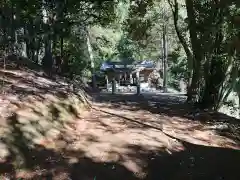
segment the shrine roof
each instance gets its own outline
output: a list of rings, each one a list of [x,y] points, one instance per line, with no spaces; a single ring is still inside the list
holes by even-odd
[[[100,70],[103,71],[111,71],[111,69],[114,69],[114,71],[129,71],[134,70],[140,68],[154,69],[156,67],[154,62],[153,61],[143,60],[145,61],[140,61],[130,64],[128,64],[120,62],[104,62],[101,66]]]

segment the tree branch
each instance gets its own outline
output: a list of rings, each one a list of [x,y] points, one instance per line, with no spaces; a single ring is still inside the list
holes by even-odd
[[[180,30],[179,25],[178,27],[179,13],[179,9],[177,0],[174,0],[174,5],[173,2],[170,0],[168,0],[168,2],[170,6],[173,16],[174,23],[175,29],[176,32],[180,42],[182,45],[187,56],[190,61],[191,58],[191,61],[193,56],[191,50],[189,48],[186,40]]]

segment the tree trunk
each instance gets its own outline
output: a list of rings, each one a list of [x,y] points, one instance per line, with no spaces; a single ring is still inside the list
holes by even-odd
[[[223,84],[225,80],[226,77],[225,72],[229,69],[225,67],[225,60],[221,59],[221,57],[219,57],[219,53],[221,50],[221,46],[223,43],[223,33],[220,29],[216,34],[214,44],[213,42],[214,48],[211,54],[211,61],[209,62],[207,61],[204,70],[206,67],[205,78],[204,76],[206,84],[205,82],[203,97],[202,95],[200,104],[205,108],[217,110],[220,106],[221,99],[222,99],[220,90],[219,89]],[[209,70],[207,69],[210,68]]]
[[[15,48],[15,33],[14,18],[14,6],[12,1],[11,3],[11,53],[14,54]]]
[[[35,51],[32,47],[31,52],[31,60],[34,62],[36,62],[35,57]]]
[[[164,92],[167,92],[167,55],[168,57],[167,52],[167,33],[166,26],[164,23],[163,28],[163,76],[164,74],[163,79],[163,88]]]
[[[193,71],[193,74],[191,84],[188,89],[187,96],[187,102],[194,102],[194,103],[198,101],[198,97],[197,94],[198,96],[199,86],[199,80],[200,76],[198,72],[199,71]]]
[[[60,41],[60,55],[62,59],[63,57],[63,44],[64,40],[61,34]]]
[[[174,0],[173,4],[171,0],[168,0],[169,5],[170,5],[173,16],[175,30],[178,37],[179,41],[181,44],[182,45],[187,57],[187,65],[188,77],[187,92],[191,91],[192,78],[193,74],[193,55],[189,46],[180,29],[178,25],[179,13],[179,5],[177,1],[178,0]],[[189,99],[191,99],[190,96]]]
[[[39,64],[39,56],[38,58],[39,53],[39,49],[38,48],[35,52],[35,63],[38,64]]]
[[[211,68],[208,76],[205,81],[206,81],[206,83],[204,87],[204,91],[200,104],[202,108],[213,109],[217,111],[220,106],[221,99],[220,101],[219,102],[219,98],[222,99],[223,98],[218,96],[220,96],[219,86],[220,88],[223,84],[226,77],[224,72],[225,72],[223,68],[224,64],[224,63],[219,60],[218,57],[213,57],[211,64]]]
[[[90,61],[91,65],[92,83],[93,81],[93,89],[96,89],[96,85],[95,72],[94,64],[93,53],[91,44],[90,39],[90,34],[87,28],[86,27],[87,35],[86,33],[87,37],[87,44],[89,56]]]
[[[190,39],[192,47],[193,53],[193,75],[191,84],[188,90],[188,96],[187,101],[192,101],[194,102],[198,100],[197,97],[199,94],[199,85],[201,74],[202,51],[199,42],[197,27],[196,22],[196,15],[195,13],[193,0],[185,0],[187,9],[188,23],[189,27]]]
[[[238,111],[239,115],[239,120],[240,118],[240,92],[238,92],[238,103],[239,101],[238,107],[239,107],[238,109],[239,113]]]
[[[36,55],[35,59],[35,63],[38,64],[39,64],[39,53],[41,46],[41,42],[38,38],[37,40],[37,45],[36,49],[36,53],[35,57]]]
[[[55,54],[56,52],[56,45],[57,41],[56,43],[57,38],[54,34],[53,36],[52,41],[52,53]]]
[[[188,79],[187,84],[187,94],[191,89],[191,88],[193,73],[192,69],[190,70],[189,68],[188,71],[187,76],[188,74],[187,81]]]
[[[21,56],[24,56],[22,57],[27,58],[27,45],[26,38],[24,38],[24,40],[21,44]],[[20,29],[21,33],[25,36],[26,36],[26,31],[25,27],[24,27]]]
[[[52,57],[51,44],[52,44],[49,36],[48,35],[45,39],[45,53],[44,57],[42,61],[42,64],[44,68],[50,77],[52,75],[52,71],[53,61]]]

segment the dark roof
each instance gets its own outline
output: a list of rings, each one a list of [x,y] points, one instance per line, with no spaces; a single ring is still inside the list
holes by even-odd
[[[111,69],[115,66],[115,69],[133,69],[141,67],[148,68],[155,68],[155,63],[153,61],[145,60],[144,61],[136,62],[132,64],[127,64],[120,62],[104,62],[101,66],[100,70],[104,70],[103,71]]]

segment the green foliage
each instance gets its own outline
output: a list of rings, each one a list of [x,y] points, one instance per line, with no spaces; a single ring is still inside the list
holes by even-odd
[[[171,75],[172,75],[174,79],[178,80],[178,81],[182,79],[185,80],[186,83],[188,78],[187,76],[188,76],[186,69],[187,69],[187,61],[186,57],[180,55],[179,52],[176,51],[172,53],[169,58],[171,59],[170,63],[171,62],[169,70]]]
[[[83,71],[90,68],[89,58],[87,53],[87,49],[85,41],[84,31],[79,28],[81,27],[74,27],[78,29],[77,30],[72,32],[72,34],[67,43],[66,49],[65,49],[70,55],[69,59],[70,63],[71,72],[78,75],[83,75],[81,74],[85,72]]]
[[[130,63],[133,62],[136,56],[137,51],[136,44],[131,40],[125,36],[123,35],[120,40],[118,44],[117,45],[117,49],[119,54],[119,58],[122,62],[126,63]]]
[[[122,34],[120,30],[118,31],[113,28],[110,27],[106,28],[99,26],[93,26],[91,29],[91,42],[93,47],[94,53],[94,58],[96,70],[97,68],[98,70],[102,62],[111,59],[115,59],[115,58],[118,54],[116,46],[121,37],[121,33]]]
[[[113,1],[83,0],[79,1],[75,0],[35,1],[23,0],[2,0],[0,4],[1,9],[0,24],[0,43],[1,53],[18,53],[27,57],[40,65],[43,54],[61,55],[70,54],[69,60],[70,74],[88,74],[90,68],[91,54],[93,58],[96,70],[100,67],[101,63],[107,60],[122,61],[129,63],[135,60],[151,59],[160,63],[163,56],[162,45],[163,34],[167,36],[169,81],[174,85],[183,78],[185,82],[191,82],[189,92],[196,92],[202,104],[219,109],[232,90],[240,92],[239,83],[240,60],[239,56],[240,48],[240,6],[237,0],[204,1],[186,0],[119,0]],[[93,50],[92,54],[89,51],[88,38]],[[164,34],[163,29],[168,29]]]
[[[130,6],[129,14],[124,23],[124,27],[126,32],[128,33],[128,37],[133,40],[139,43],[139,45],[144,46],[146,46],[146,41],[145,44],[143,40],[147,40],[150,37],[149,30],[151,27],[153,22],[147,15],[149,8],[153,5],[153,1],[152,0],[148,0],[136,1],[132,0]]]
[[[187,59],[187,71],[189,72],[184,76],[188,75],[190,84],[189,85],[188,100],[198,96],[198,100],[203,108],[210,108],[219,109],[225,101],[233,89],[236,80],[235,71],[238,71],[239,67],[236,56],[236,38],[237,30],[236,25],[233,20],[237,13],[239,8],[235,1],[200,1],[186,0],[185,5],[187,16],[185,21],[187,24],[187,29],[189,33],[189,38],[185,35],[180,26],[181,17],[180,10],[180,1],[176,0],[168,0],[172,12],[175,28],[178,38],[182,45],[186,53]]]
[[[76,29],[81,29],[82,32],[86,32],[93,26],[98,25],[102,27],[106,27],[111,23],[115,23],[116,21],[117,15],[115,11],[119,2],[115,1],[102,1],[94,0],[90,1],[86,0],[81,1],[73,0],[37,1],[30,1],[24,0],[20,1],[14,0],[5,0],[0,2],[1,10],[0,22],[1,26],[0,32],[1,50],[5,49],[12,53],[16,53],[16,48],[19,47],[19,55],[25,54],[30,59],[40,64],[40,58],[44,55],[44,51],[49,53],[53,53],[53,55],[63,55],[69,53],[71,54],[69,61],[71,62],[73,68],[71,68],[75,73],[79,73],[79,71],[89,67],[87,62],[89,59],[87,50],[84,47],[86,43],[85,33],[79,34],[75,33]],[[26,45],[26,49],[24,49],[24,45]],[[79,38],[82,40],[78,42]]]

